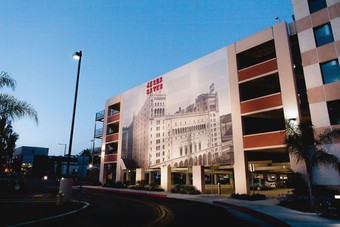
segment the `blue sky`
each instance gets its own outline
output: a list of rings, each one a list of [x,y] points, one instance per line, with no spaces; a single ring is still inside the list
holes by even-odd
[[[92,147],[95,113],[104,109],[106,100],[121,93],[235,42],[243,39],[277,23],[276,16],[282,21],[292,22],[293,10],[291,0],[175,0],[171,1],[151,0],[60,0],[56,1],[40,0],[0,0],[0,71],[9,72],[18,83],[15,91],[4,89],[0,91],[12,94],[21,100],[27,101],[37,110],[39,119],[38,125],[30,118],[19,119],[13,123],[14,131],[20,135],[16,146],[36,146],[49,148],[49,155],[63,155],[64,147],[57,144],[69,144],[78,62],[71,58],[74,52],[82,50],[83,54],[80,75],[72,151],[72,155],[78,154],[84,149]],[[97,140],[97,146],[101,140]]]

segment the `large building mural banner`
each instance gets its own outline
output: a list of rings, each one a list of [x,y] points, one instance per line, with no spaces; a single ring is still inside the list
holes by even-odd
[[[140,168],[155,168],[164,166],[179,167],[187,167],[196,165],[233,164],[233,156],[231,114],[226,48],[223,48],[206,56],[151,80],[139,86],[128,91],[123,94],[123,107],[121,111],[123,127],[122,151],[122,158],[133,160]]]

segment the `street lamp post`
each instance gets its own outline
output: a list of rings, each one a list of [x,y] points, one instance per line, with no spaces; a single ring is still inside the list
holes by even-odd
[[[72,147],[73,136],[74,126],[75,117],[77,100],[78,90],[79,78],[80,74],[80,70],[82,55],[82,51],[80,51],[74,53],[73,58],[78,60],[78,65],[77,76],[75,92],[74,103],[73,110],[73,114],[71,128],[69,145],[68,156],[67,169],[66,173],[68,177],[69,175],[70,167],[70,163]]]
[[[73,56],[74,59],[78,59],[78,67],[76,84],[74,102],[73,113],[71,129],[68,154],[67,159],[67,161],[66,178],[62,178],[60,181],[60,187],[59,191],[63,193],[63,202],[69,202],[71,201],[71,197],[73,180],[69,173],[70,169],[70,165],[71,157],[72,146],[73,134],[75,117],[78,89],[79,80],[80,70],[82,55],[82,51],[78,51],[80,52],[76,52]]]

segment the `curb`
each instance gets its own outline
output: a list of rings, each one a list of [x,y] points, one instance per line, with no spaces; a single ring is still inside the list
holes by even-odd
[[[218,205],[231,208],[244,213],[248,214],[261,220],[265,222],[273,224],[276,226],[291,226],[286,223],[272,216],[265,214],[261,212],[256,211],[243,206],[240,206],[228,203],[217,201],[213,201],[212,203],[216,205]]]

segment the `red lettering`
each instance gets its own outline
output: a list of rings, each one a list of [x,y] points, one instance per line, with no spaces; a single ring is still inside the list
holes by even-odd
[[[148,82],[147,81],[146,89],[147,87],[146,92],[147,95],[152,93],[163,89],[163,83],[162,85],[163,79],[164,78],[160,77],[158,78],[157,78]]]

